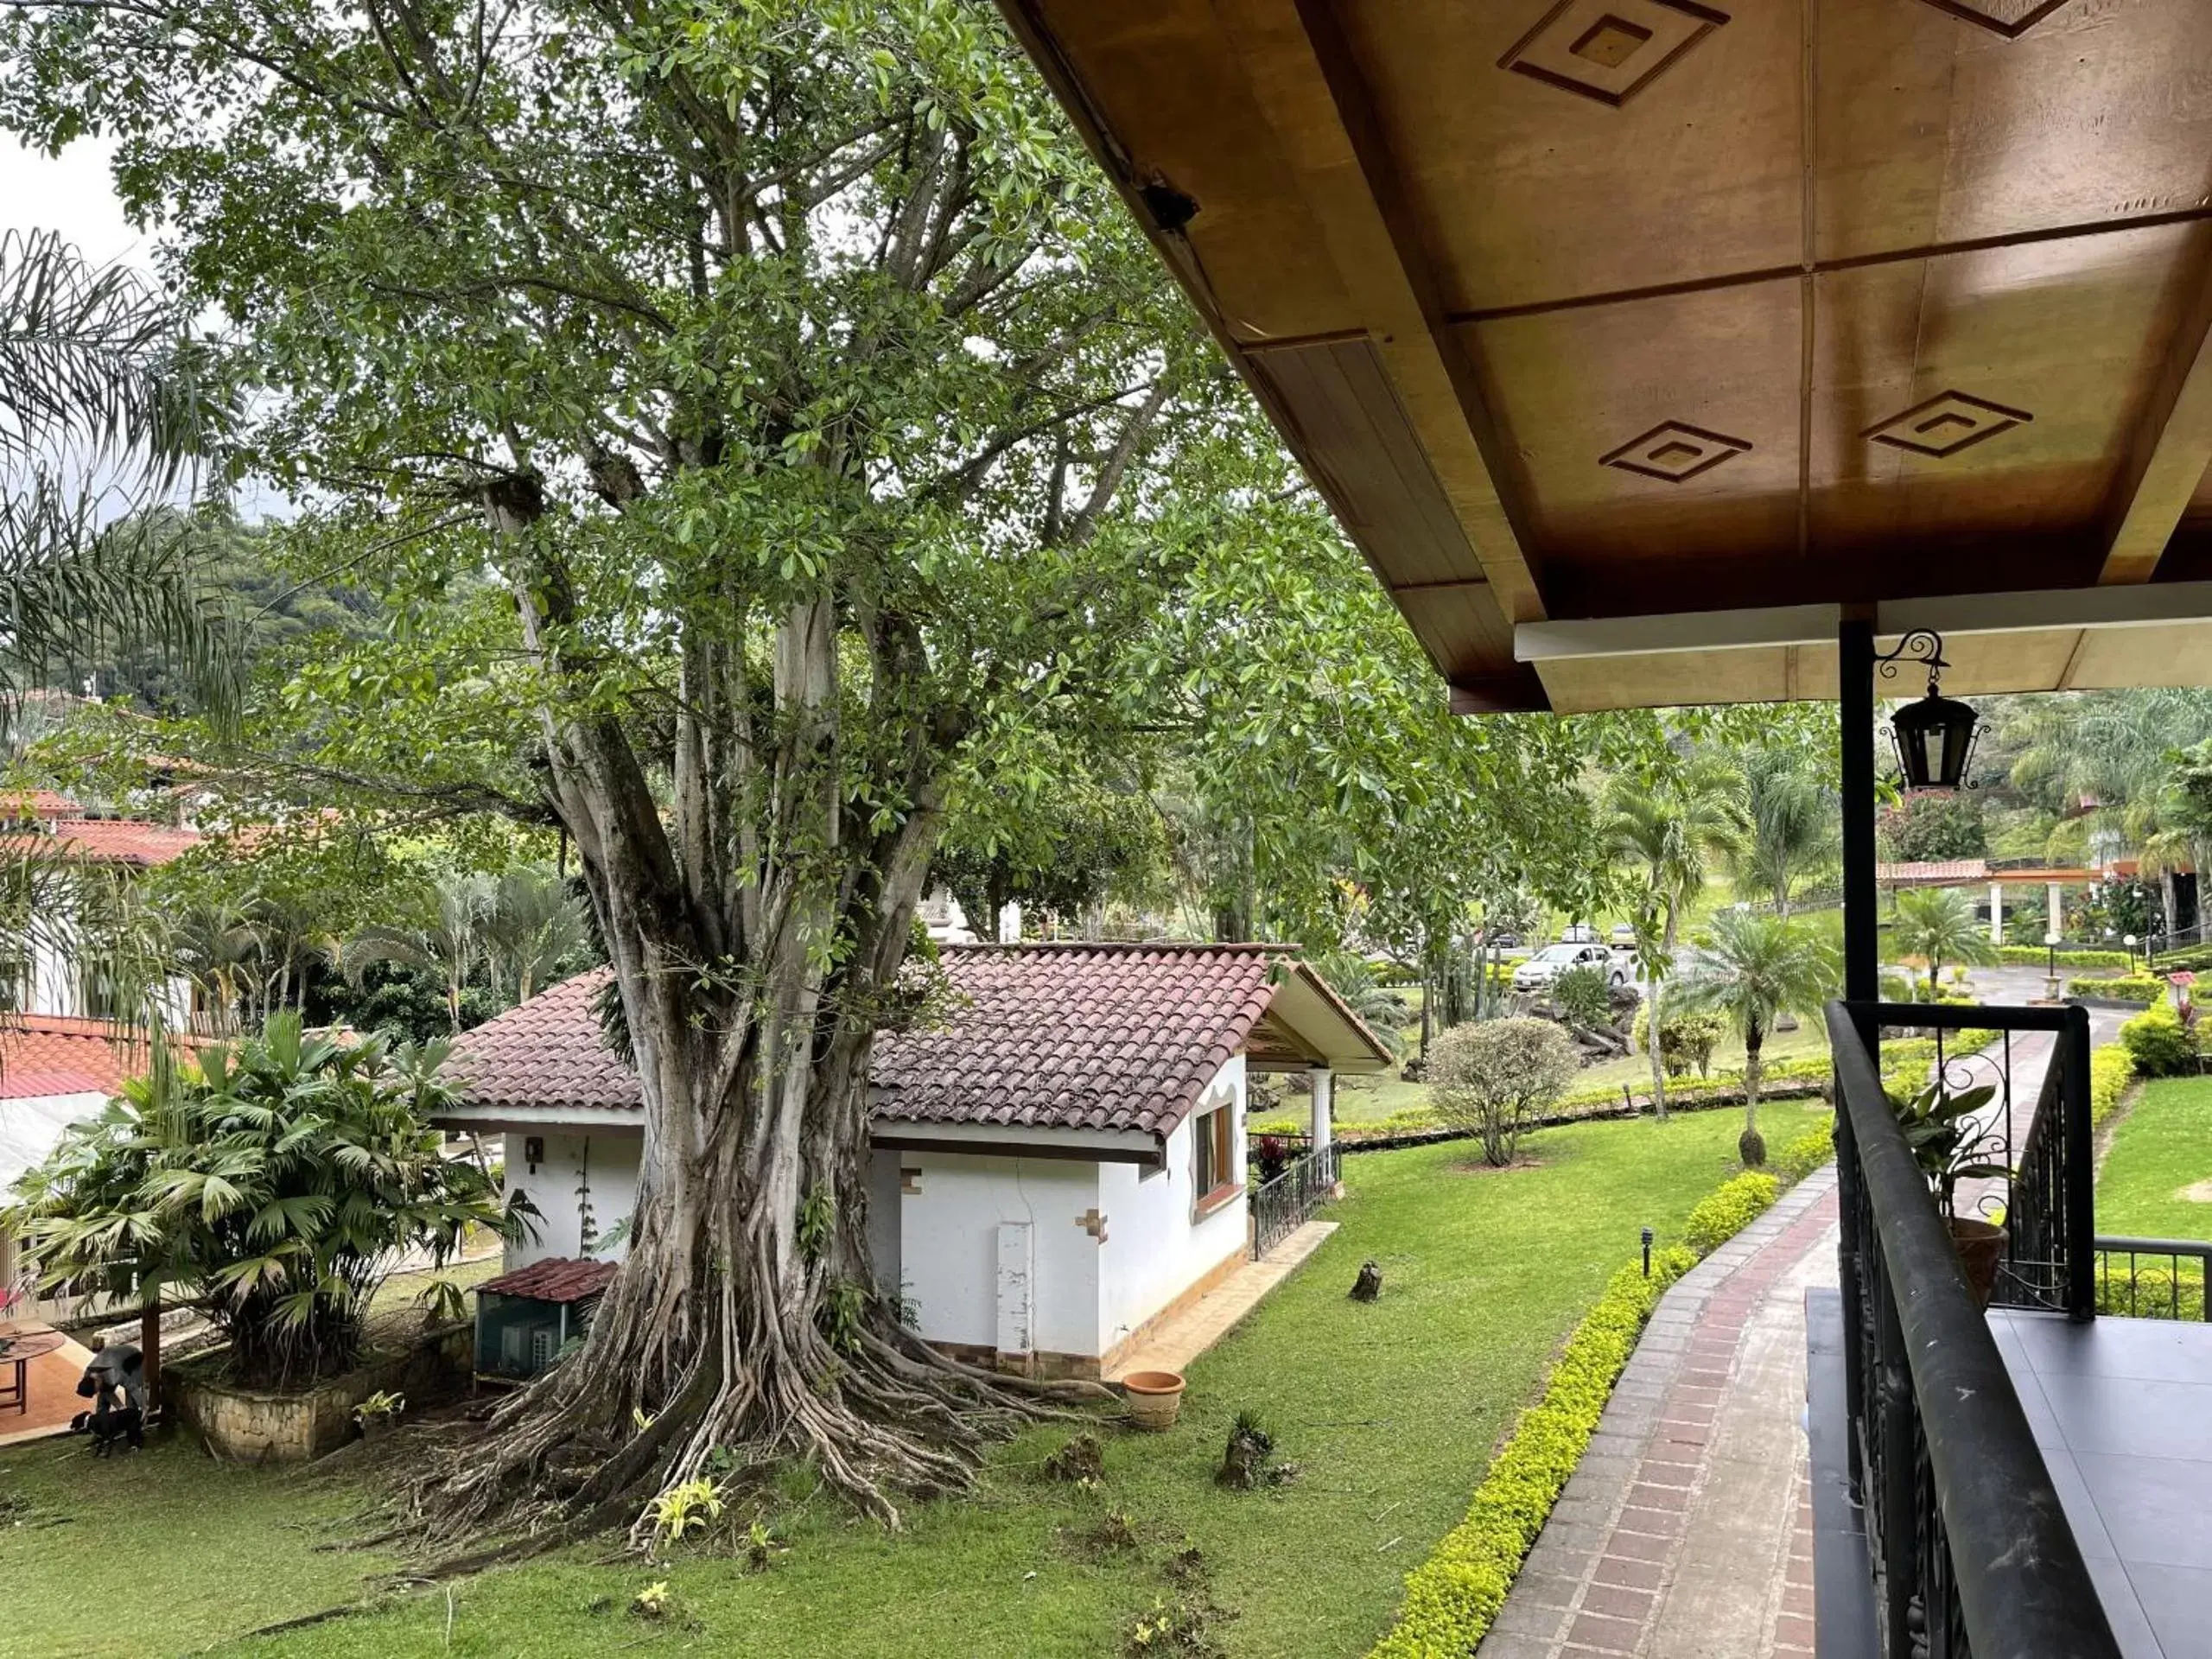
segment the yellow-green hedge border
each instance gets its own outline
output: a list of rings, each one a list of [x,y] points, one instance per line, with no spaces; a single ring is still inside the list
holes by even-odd
[[[1428,1559],[1408,1574],[1403,1605],[1391,1628],[1373,1649],[1368,1659],[1460,1659],[1473,1652],[1501,1610],[1511,1584],[1596,1429],[1611,1393],[1659,1298],[1700,1258],[1771,1206],[1781,1184],[1770,1173],[1747,1172],[1724,1183],[1691,1211],[1691,1237],[1710,1239],[1698,1250],[1677,1244],[1655,1253],[1649,1279],[1634,1262],[1619,1269],[1568,1340],[1536,1404],[1524,1412],[1478,1488],[1465,1518],[1440,1541]]]

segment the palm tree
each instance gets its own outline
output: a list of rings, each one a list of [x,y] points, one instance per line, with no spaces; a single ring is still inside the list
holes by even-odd
[[[561,878],[549,866],[519,866],[503,873],[491,893],[480,925],[481,938],[497,991],[512,982],[517,1003],[529,1001],[538,983],[563,958],[585,945],[588,936],[580,906]]]
[[[1655,1110],[1662,1122],[1667,1115],[1660,1035],[1662,1027],[1662,986],[1676,947],[1683,911],[1704,884],[1709,858],[1732,856],[1745,833],[1739,773],[1712,756],[1698,756],[1656,783],[1618,777],[1611,791],[1604,841],[1612,861],[1630,868],[1639,885],[1635,925],[1637,957],[1648,987],[1650,1060]]]
[[[1802,752],[1777,747],[1754,751],[1744,764],[1749,832],[1730,860],[1738,886],[1759,889],[1771,898],[1777,914],[1787,918],[1797,884],[1836,862],[1840,852],[1841,810],[1839,791],[1820,779]]]
[[[1940,982],[1940,970],[1945,963],[1982,966],[1998,961],[1999,956],[1964,896],[1955,889],[1928,887],[1904,892],[1898,896],[1893,941],[1900,957],[1921,957],[1927,960],[1929,988],[1931,997]]]
[[[442,874],[434,881],[424,916],[413,925],[379,925],[361,930],[343,942],[338,953],[340,969],[357,988],[368,966],[382,962],[438,973],[444,978],[449,1022],[456,1033],[461,1027],[461,999],[483,952],[482,926],[492,906],[494,887],[487,876],[464,872]]]
[[[1763,1165],[1766,1150],[1757,1124],[1764,1041],[1780,1014],[1814,1014],[1838,983],[1838,965],[1834,951],[1816,932],[1789,918],[1728,910],[1715,916],[1707,934],[1700,939],[1704,959],[1681,988],[1685,1005],[1692,1010],[1717,1012],[1732,1022],[1745,1047],[1745,1123],[1738,1142],[1739,1158],[1747,1167]]]
[[[188,340],[178,309],[126,268],[93,268],[54,234],[13,232],[0,236],[0,734],[22,693],[86,658],[130,645],[158,645],[187,665],[206,712],[226,720],[236,715],[238,672],[224,619],[202,605],[174,514],[116,510],[172,493],[223,420],[204,355]]]

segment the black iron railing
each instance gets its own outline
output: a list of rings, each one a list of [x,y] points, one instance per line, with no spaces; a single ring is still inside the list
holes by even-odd
[[[1249,1202],[1253,1257],[1257,1260],[1310,1219],[1335,1196],[1339,1178],[1339,1149],[1332,1143],[1288,1162],[1275,1177],[1262,1182],[1253,1190]]]
[[[2119,1649],[1986,1318],[1970,1290],[1955,1247],[1883,1087],[1877,1056],[1883,1025],[1945,1026],[1936,1009],[1833,1002],[1827,1014],[1836,1074],[1847,1405],[1851,1418],[1853,1484],[1862,1502],[1885,1653],[1892,1658],[1964,1659],[1975,1653],[2013,1659],[2118,1659]],[[1945,1008],[1963,1025],[2009,1032],[2036,1028],[2020,1016],[2039,1014],[2056,1039],[2059,1097],[2067,1096],[2070,1033],[2043,1009]]]
[[[2099,1236],[2094,1242],[2096,1261],[2094,1283],[2098,1312],[2112,1315],[2159,1319],[2212,1320],[2212,1243],[2196,1241]]]

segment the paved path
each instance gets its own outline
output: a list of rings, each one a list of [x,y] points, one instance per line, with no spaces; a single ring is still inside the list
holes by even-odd
[[[1110,1382],[1137,1370],[1187,1371],[1189,1363],[1216,1344],[1263,1298],[1308,1258],[1338,1227],[1338,1222],[1308,1220],[1258,1260],[1249,1260],[1191,1305],[1140,1333],[1137,1343],[1108,1368],[1104,1379]]]
[[[1627,1654],[1643,1659],[1798,1659],[1813,1652],[1812,1522],[1802,1414],[1808,1358],[1803,1296],[1810,1287],[1837,1282],[1834,1166],[1809,1177],[1758,1221],[1687,1274],[1662,1298],[1586,1453],[1480,1649],[1481,1659],[1565,1659]]]

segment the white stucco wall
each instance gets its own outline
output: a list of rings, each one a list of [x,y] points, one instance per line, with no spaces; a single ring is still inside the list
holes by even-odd
[[[68,1124],[99,1115],[109,1096],[98,1091],[63,1095],[0,1099],[0,1206],[12,1199],[14,1184],[26,1170],[43,1162]],[[0,1232],[0,1288],[12,1287],[28,1268],[15,1243],[5,1232]]]
[[[878,1293],[894,1301],[901,1294],[902,1272],[900,1155],[895,1149],[872,1148],[868,1160],[867,1179],[867,1230],[871,1260],[870,1268]]]
[[[580,1172],[588,1172],[590,1208],[596,1234],[602,1237],[632,1213],[634,1205],[642,1145],[641,1134],[601,1128],[543,1133],[544,1155],[533,1173],[524,1157],[525,1132],[509,1132],[505,1137],[505,1181],[506,1192],[525,1192],[541,1213],[536,1239],[509,1245],[503,1255],[509,1269],[548,1258],[582,1256],[577,1190]],[[594,1253],[602,1259],[620,1260],[626,1246]]]
[[[902,1292],[915,1305],[921,1335],[932,1341],[997,1348],[1001,1222],[1029,1223],[1033,1314],[1030,1351],[1092,1356],[1098,1354],[1100,1245],[1080,1220],[1100,1204],[1098,1166],[1083,1161],[905,1151],[895,1154],[898,1168],[912,1171],[915,1191],[903,1193],[899,1213]]]
[[[1149,1174],[1129,1164],[1110,1164],[1101,1166],[1102,1207],[1109,1220],[1103,1252],[1098,1353],[1107,1352],[1226,1257],[1241,1255],[1247,1249],[1247,1202],[1244,1195],[1246,1084],[1245,1062],[1241,1055],[1230,1059],[1207,1086],[1195,1108],[1167,1141],[1165,1170]],[[1193,1224],[1193,1124],[1198,1116],[1226,1105],[1235,1112],[1231,1142],[1237,1196]]]

